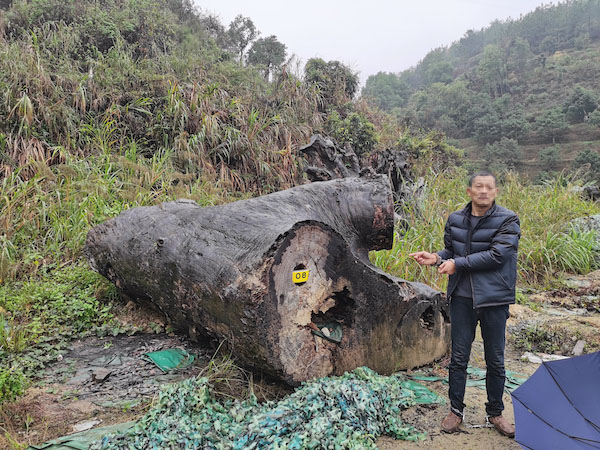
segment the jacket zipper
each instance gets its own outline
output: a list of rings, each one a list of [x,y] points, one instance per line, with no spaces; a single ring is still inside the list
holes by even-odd
[[[484,220],[489,216],[494,205],[479,219],[479,220],[475,227],[471,228],[471,220],[470,216],[472,211],[469,212],[469,218],[468,216],[469,224],[469,232],[467,238],[467,256],[471,254],[471,243],[472,235]],[[469,271],[469,278],[472,291],[473,301],[473,309],[476,309],[476,303],[475,292],[472,279],[472,275]]]
[[[471,252],[471,243],[472,235],[475,229],[470,226],[471,221],[469,217],[469,232],[467,240],[467,257]],[[472,275],[470,271],[469,272],[469,278],[472,292],[473,302],[473,309],[476,309],[476,303],[475,292],[472,279]],[[479,225],[479,223],[475,226]]]

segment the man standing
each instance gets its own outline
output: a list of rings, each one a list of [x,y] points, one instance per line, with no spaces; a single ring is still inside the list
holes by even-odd
[[[447,294],[450,304],[451,328],[451,361],[449,367],[449,394],[451,410],[442,423],[442,430],[451,433],[457,431],[463,420],[464,400],[468,364],[477,322],[480,323],[487,369],[486,376],[487,403],[486,410],[489,422],[503,435],[514,437],[515,429],[502,415],[504,407],[502,399],[505,380],[504,358],[506,321],[509,315],[509,305],[515,302],[518,242],[520,237],[520,222],[515,213],[496,204],[495,199],[498,192],[494,175],[487,171],[481,171],[470,177],[467,193],[471,200],[464,208],[451,214],[446,223],[444,235],[444,249],[436,253],[421,251],[410,254],[420,265],[436,265],[440,273],[449,275]]]

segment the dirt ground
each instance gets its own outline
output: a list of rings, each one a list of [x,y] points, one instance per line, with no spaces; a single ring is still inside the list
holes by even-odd
[[[398,450],[424,448],[434,450],[460,449],[467,450],[491,450],[520,449],[521,447],[511,439],[500,435],[495,429],[485,427],[486,421],[485,405],[486,399],[486,391],[477,387],[467,387],[465,398],[465,421],[461,427],[460,432],[452,434],[443,433],[440,426],[449,409],[448,405],[439,405],[433,408],[416,407],[403,411],[402,418],[419,430],[427,431],[427,438],[423,441],[416,443],[401,441],[386,437],[379,438],[377,445],[382,450]],[[506,370],[514,371],[528,377],[537,369],[538,364],[526,363],[520,361],[521,352],[516,352],[508,345],[505,357]],[[475,367],[485,368],[483,357],[483,344],[479,332],[473,345],[470,364]],[[513,424],[514,418],[511,398],[509,394],[505,393],[503,399],[505,406],[504,416]],[[447,398],[447,384],[440,382],[423,382],[426,386]]]
[[[540,364],[522,360],[526,349],[516,349],[517,339],[517,331],[526,326],[540,331],[540,336],[556,339],[556,353],[572,357],[572,351],[578,340],[585,340],[584,354],[600,350],[600,271],[596,271],[585,276],[574,276],[567,279],[563,288],[530,294],[530,306],[511,305],[510,310],[511,315],[507,324],[507,343],[505,357],[505,369],[528,377],[534,373]],[[440,426],[443,419],[448,412],[448,405],[443,405],[432,408],[415,407],[403,412],[403,418],[418,429],[427,432],[426,440],[416,443],[400,441],[386,437],[379,438],[377,445],[381,450],[399,450],[423,448],[434,450],[450,449],[479,450],[521,449],[515,441],[501,435],[492,428],[485,427],[485,409],[486,395],[485,391],[476,387],[467,387],[465,401],[467,408],[465,412],[465,421],[459,433],[449,434],[442,432]],[[485,368],[482,338],[479,329],[472,350],[470,365],[480,368]],[[504,398],[505,410],[503,414],[510,422],[514,424],[514,415],[511,396],[505,392]],[[425,383],[430,388],[447,398],[447,385],[440,382]]]
[[[27,391],[25,397],[0,409],[0,448],[23,449],[22,444],[37,444],[73,432],[73,425],[103,426],[137,419],[144,414],[162,385],[196,375],[206,366],[214,351],[207,343],[200,345],[191,343],[182,337],[163,333],[99,338],[95,337],[73,342],[69,351],[46,372],[42,380]],[[508,328],[508,341],[505,360],[507,370],[529,377],[540,364],[521,360],[525,351],[516,336],[523,329],[547,330],[540,336],[558,340],[554,351],[569,356],[577,340],[585,340],[584,354],[600,349],[600,270],[584,277],[574,277],[567,282],[567,287],[552,291],[531,293],[529,306],[512,305]],[[384,436],[376,444],[383,450],[393,450],[419,448],[436,449],[520,449],[514,440],[502,436],[493,429],[485,426],[485,390],[475,387],[467,387],[465,402],[467,406],[465,423],[459,433],[447,434],[440,431],[440,423],[449,410],[447,404],[431,407],[417,406],[402,412],[402,418],[419,430],[427,432],[427,439],[417,443],[399,441]],[[174,347],[183,348],[197,355],[194,365],[174,374],[165,374],[143,357],[143,353]],[[278,398],[288,392],[284,387],[254,379],[253,387],[264,398]],[[484,369],[483,345],[478,331],[471,355],[471,366]],[[447,384],[437,381],[422,383],[447,398]],[[514,424],[514,417],[510,395],[505,393],[505,417]],[[431,366],[437,375],[446,376],[447,359]],[[536,350],[535,345],[549,344],[544,342],[532,342],[532,350]]]

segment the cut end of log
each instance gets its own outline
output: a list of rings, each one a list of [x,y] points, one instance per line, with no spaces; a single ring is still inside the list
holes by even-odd
[[[276,301],[279,328],[275,334],[277,342],[273,342],[273,348],[278,349],[283,377],[292,383],[333,374],[340,374],[361,365],[366,365],[380,372],[390,373],[396,370],[425,364],[444,355],[448,344],[448,320],[438,292],[436,301],[432,302],[431,296],[437,294],[425,287],[421,292],[413,290],[356,257],[339,234],[324,224],[301,224],[289,234],[276,253],[270,273],[273,297],[272,301]],[[340,342],[335,343],[312,332],[326,324],[337,324],[342,334]],[[300,269],[309,270],[307,283],[294,285],[291,274]],[[409,300],[410,296],[417,298],[421,294],[423,300],[413,305]],[[401,290],[406,297],[403,302],[398,295]]]

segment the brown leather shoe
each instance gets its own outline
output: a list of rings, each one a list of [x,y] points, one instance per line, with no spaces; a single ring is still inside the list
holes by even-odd
[[[501,415],[500,416],[488,417],[489,422],[493,425],[498,432],[503,435],[514,439],[515,433],[515,426],[511,424]]]
[[[455,414],[451,410],[442,422],[442,431],[449,433],[453,433],[457,431],[459,427],[463,420],[462,418]]]

